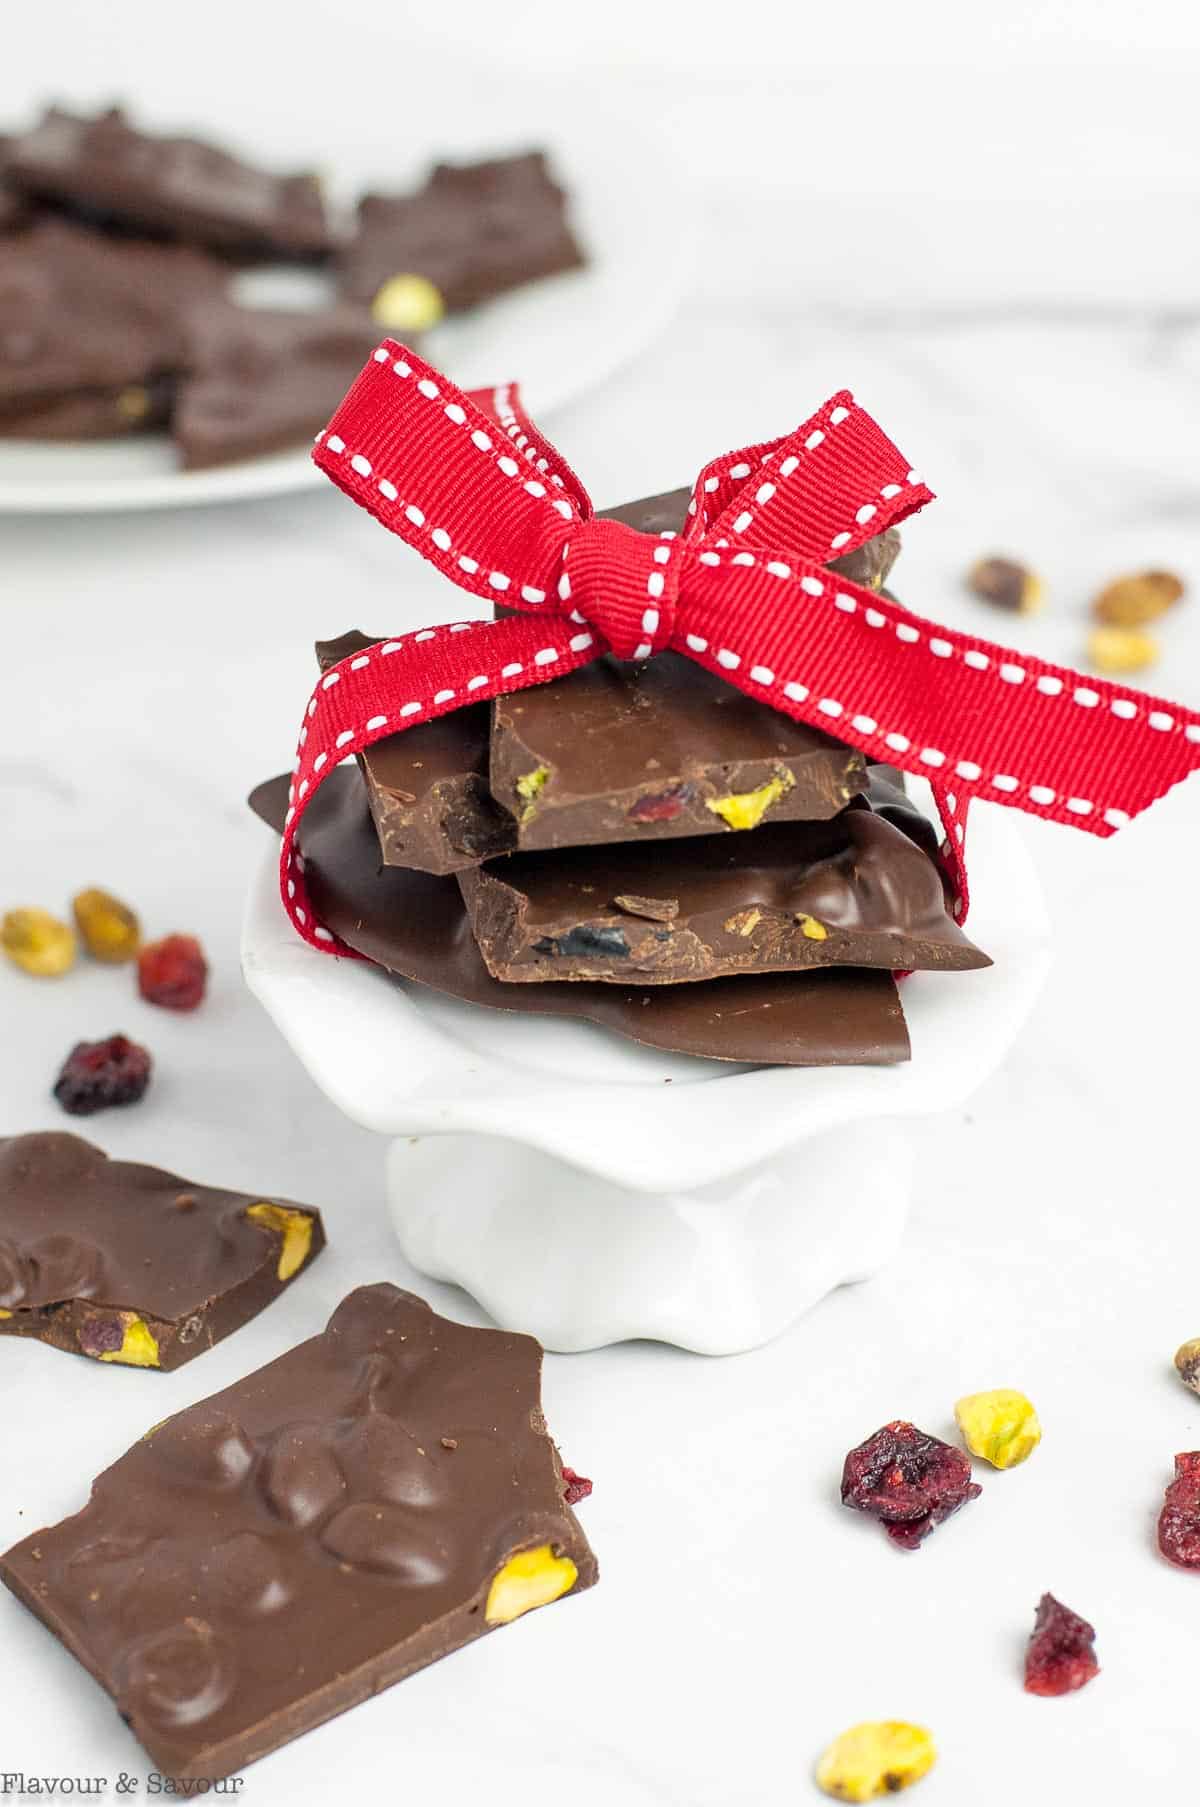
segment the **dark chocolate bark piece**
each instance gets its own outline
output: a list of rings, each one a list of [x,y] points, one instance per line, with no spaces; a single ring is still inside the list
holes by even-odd
[[[624,662],[607,655],[555,683],[497,698],[493,704],[490,779],[493,796],[516,818],[519,847],[538,849],[728,833],[775,821],[829,819],[865,784],[865,763],[860,753],[750,697],[680,654],[666,653],[643,663]],[[690,491],[681,488],[605,512],[650,535],[683,528]],[[854,580],[879,588],[899,549],[899,536],[890,530],[834,566]]]
[[[343,1300],[324,1331],[227,1389],[166,1419],[96,1479],[87,1505],[76,1515],[25,1539],[0,1558],[0,1577],[101,1683],[164,1777],[220,1779],[522,1613],[595,1583],[597,1563],[565,1495],[566,1483],[540,1409],[540,1347],[531,1337],[455,1324],[388,1283],[361,1287]]]
[[[583,982],[512,986],[493,979],[486,969],[470,928],[456,880],[380,866],[374,828],[358,776],[349,770],[332,773],[308,808],[302,829],[307,881],[320,918],[349,945],[395,975],[456,998],[485,1007],[582,1019],[659,1050],[748,1064],[810,1066],[890,1064],[909,1059],[910,1046],[896,985],[888,972],[835,968],[803,974],[767,974],[688,985],[641,988]],[[251,807],[279,833],[288,805],[288,780],[284,776],[261,784],[251,796]]]
[[[384,863],[438,875],[450,874],[515,846],[517,828],[511,816],[493,801],[488,786],[489,705],[481,702],[375,743],[358,758]],[[384,640],[354,631],[316,646],[321,671]]]
[[[380,323],[400,332],[432,321],[404,318],[392,308],[397,298],[403,305],[405,290],[385,287],[398,278],[417,277],[432,285],[446,312],[467,308],[520,285],[581,266],[585,260],[567,222],[567,195],[551,178],[544,155],[536,152],[476,164],[436,166],[423,188],[409,195],[367,194],[359,203],[357,233],[341,258],[343,292],[357,300],[377,304]]]
[[[176,238],[234,254],[312,258],[330,251],[333,240],[318,182],[311,173],[281,176],[253,167],[208,143],[185,137],[167,137],[136,130],[119,107],[90,118],[52,107],[31,131],[10,141],[6,159],[7,178],[25,193],[62,204],[99,223]]]
[[[347,306],[318,311],[260,309],[208,303],[191,311],[185,319],[184,356],[188,372],[181,381],[172,427],[185,469],[197,469],[302,445],[324,427],[377,341],[379,332],[365,311]]]
[[[169,423],[175,394],[175,378],[166,375],[112,389],[83,389],[57,397],[37,399],[0,410],[0,437],[58,441],[102,440],[162,429]]]
[[[901,970],[960,970],[990,965],[948,912],[942,871],[923,847],[869,806],[853,806],[831,821],[777,824],[737,838],[695,837],[663,848],[634,843],[507,856],[457,875],[475,935],[490,973],[505,982],[587,979],[654,985],[717,979],[727,975],[845,965]]]
[[[325,1246],[319,1212],[284,1201],[201,1186],[154,1167],[111,1160],[100,1149],[71,1133],[41,1132],[0,1140],[0,1335],[28,1336],[59,1349],[105,1361],[168,1370],[179,1367],[246,1323],[274,1300]]]
[[[181,312],[193,301],[220,297],[229,274],[215,259],[186,247],[110,238],[67,221],[48,217],[5,240],[0,267],[0,412],[7,417],[37,408],[50,408],[65,396],[100,390],[117,394],[132,388],[149,387],[178,368],[182,358]]]

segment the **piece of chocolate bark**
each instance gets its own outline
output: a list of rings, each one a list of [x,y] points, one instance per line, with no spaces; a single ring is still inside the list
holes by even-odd
[[[184,469],[199,469],[307,443],[326,423],[378,339],[378,330],[364,310],[347,306],[317,311],[262,309],[207,302],[185,315],[183,338],[185,374],[180,384],[172,425]]]
[[[517,820],[517,843],[525,850],[728,833],[778,821],[824,819],[836,815],[866,782],[863,756],[816,729],[796,722],[678,654],[666,653],[640,664],[605,656],[559,681],[497,698],[492,706],[490,785],[493,796]],[[650,535],[683,529],[690,491],[679,489],[604,512]],[[880,587],[899,549],[899,536],[891,530],[831,567],[870,587]]]
[[[5,165],[10,138],[0,134],[0,235],[13,231],[17,226],[25,223],[30,211],[28,202],[8,181]]]
[[[96,1146],[69,1133],[39,1132],[0,1140],[0,1334],[30,1337],[65,1351],[108,1362],[167,1370],[178,1368],[246,1323],[272,1302],[325,1245],[319,1212],[284,1201],[200,1186],[154,1167],[111,1160]]]
[[[164,428],[170,420],[175,394],[175,378],[167,374],[113,389],[84,389],[60,396],[36,399],[10,408],[0,409],[0,437],[55,441],[106,440]]]
[[[182,358],[181,315],[191,301],[220,297],[229,274],[216,260],[187,247],[111,238],[64,220],[48,217],[6,239],[0,267],[0,412],[7,418],[52,407],[66,396],[100,391],[114,395],[151,386],[178,368]]]
[[[663,848],[632,843],[503,857],[457,875],[477,942],[492,976],[507,983],[587,979],[655,986],[716,979],[731,975],[843,965],[901,970],[962,970],[990,965],[949,914],[942,871],[922,845],[863,799],[829,822],[784,823],[762,828],[732,841],[716,836],[694,837]]]
[[[358,758],[384,864],[445,876],[512,848],[516,842],[516,823],[492,798],[488,786],[489,705],[481,702],[376,742]],[[334,640],[317,643],[318,662],[322,672],[381,641],[354,630]]]
[[[307,882],[321,920],[349,945],[396,976],[470,1003],[496,1009],[580,1019],[661,1051],[754,1065],[820,1066],[899,1063],[910,1058],[910,1046],[897,988],[889,972],[830,967],[820,972],[763,974],[688,985],[641,988],[581,982],[512,986],[489,975],[472,933],[456,880],[380,865],[373,824],[358,776],[349,770],[332,773],[310,804],[301,829]],[[282,776],[260,785],[250,797],[251,808],[280,833],[288,805],[288,780]]]
[[[162,1775],[178,1780],[222,1778],[503,1624],[596,1581],[596,1559],[565,1497],[566,1482],[539,1403],[541,1348],[531,1337],[461,1325],[435,1315],[422,1300],[389,1284],[360,1287],[340,1304],[324,1331],[233,1386],[168,1418],[98,1477],[81,1512],[22,1541],[0,1559],[0,1577],[102,1684]]]
[[[5,165],[9,181],[25,193],[61,204],[100,224],[175,238],[242,256],[321,257],[331,249],[332,236],[318,182],[313,174],[278,176],[250,165],[208,143],[185,137],[165,137],[136,130],[118,107],[90,118],[52,107],[32,130],[9,141]]]
[[[342,288],[348,296],[374,306],[379,324],[401,333],[434,325],[439,314],[467,308],[521,285],[580,266],[585,261],[567,220],[565,192],[551,179],[544,155],[538,152],[461,166],[437,164],[423,188],[409,195],[367,194],[359,203],[357,233],[341,257]]]

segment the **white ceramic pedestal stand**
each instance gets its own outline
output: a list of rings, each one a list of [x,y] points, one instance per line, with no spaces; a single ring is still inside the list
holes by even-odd
[[[875,1273],[899,1244],[912,1190],[918,1118],[960,1105],[1003,1059],[1031,1009],[1050,963],[1048,927],[1040,890],[1014,821],[999,810],[976,809],[972,822],[973,933],[997,963],[990,970],[956,975],[916,974],[902,983],[914,1057],[904,1068],[748,1069],[643,1050],[591,1025],[478,1009],[395,983],[364,963],[333,960],[298,941],[278,902],[275,850],[267,852],[248,901],[242,952],[247,981],[316,1082],[354,1121],[394,1139],[388,1157],[388,1190],[397,1236],[414,1267],[470,1291],[499,1324],[533,1333],[551,1350],[579,1350],[634,1337],[656,1338],[709,1354],[743,1350],[770,1340],[836,1285]]]

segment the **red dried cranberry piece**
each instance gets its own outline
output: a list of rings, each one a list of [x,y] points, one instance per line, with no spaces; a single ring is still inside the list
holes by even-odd
[[[188,935],[174,934],[142,948],[138,958],[138,985],[141,996],[149,1002],[177,1011],[190,1011],[200,1005],[206,990],[208,967],[199,941]]]
[[[152,1064],[149,1052],[123,1035],[115,1035],[103,1041],[77,1044],[66,1059],[53,1088],[54,1094],[64,1110],[71,1114],[87,1115],[112,1106],[130,1104],[141,1099],[149,1082]]]
[[[644,795],[627,809],[627,819],[632,821],[651,822],[667,821],[677,819],[694,795],[694,786],[684,784],[663,792]]]
[[[1095,1631],[1091,1625],[1048,1593],[1040,1600],[1026,1658],[1024,1687],[1027,1692],[1044,1697],[1060,1696],[1081,1688],[1100,1671],[1094,1649]]]
[[[902,1420],[888,1424],[846,1456],[841,1489],[842,1503],[881,1521],[889,1538],[903,1549],[915,1549],[936,1526],[983,1491],[972,1479],[969,1461],[962,1452]]]
[[[1162,1554],[1175,1565],[1186,1568],[1200,1568],[1200,1451],[1178,1454],[1175,1459],[1175,1478],[1166,1489],[1164,1505],[1158,1523],[1158,1543]]]
[[[572,1507],[593,1492],[593,1481],[580,1475],[564,1463],[562,1467],[562,1477],[565,1484],[564,1503]]]

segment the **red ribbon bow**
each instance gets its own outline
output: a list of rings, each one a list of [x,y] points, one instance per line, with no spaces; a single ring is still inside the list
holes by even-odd
[[[943,852],[955,883],[960,920],[968,903],[963,848],[969,803],[978,796],[1106,836],[1127,822],[1200,764],[1200,717],[1172,704],[930,622],[825,568],[933,499],[931,491],[850,393],[841,391],[794,433],[714,459],[697,478],[684,532],[656,537],[595,516],[584,486],[524,413],[514,387],[464,393],[412,352],[390,340],[377,349],[316,446],[314,460],[345,491],[467,592],[521,613],[410,632],[346,659],[318,680],[302,727],[281,856],[282,897],[299,934],[325,951],[352,952],[314,919],[295,838],[305,809],[332,768],[375,741],[469,704],[563,676],[605,652],[642,660],[670,647],[792,718],[831,732],[863,753],[931,780],[947,838]]]

